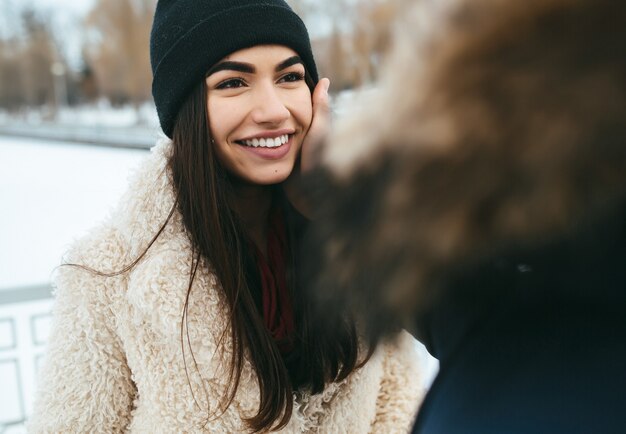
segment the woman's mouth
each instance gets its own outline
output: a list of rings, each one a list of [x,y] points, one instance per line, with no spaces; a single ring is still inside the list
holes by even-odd
[[[265,160],[278,160],[283,158],[289,154],[295,134],[284,134],[274,137],[254,138],[235,141],[244,149],[249,153]]]
[[[256,138],[245,140],[241,140],[237,141],[237,143],[245,146],[257,148],[257,147],[270,148],[280,147],[281,146],[289,141],[289,134],[285,134],[274,138]]]

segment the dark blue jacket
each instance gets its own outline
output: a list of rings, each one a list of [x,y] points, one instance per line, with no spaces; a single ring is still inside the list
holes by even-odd
[[[440,371],[427,396],[414,427],[413,433],[626,433],[626,206],[617,211],[555,240],[512,249],[506,253],[455,273],[441,299],[427,316],[420,320],[418,337],[440,361]]]

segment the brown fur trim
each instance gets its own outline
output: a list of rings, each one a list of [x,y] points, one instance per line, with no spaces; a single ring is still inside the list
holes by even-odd
[[[529,246],[564,233],[596,217],[626,197],[626,12],[626,4],[609,0],[464,0],[453,7],[441,24],[441,31],[433,31],[428,40],[416,40],[424,35],[407,25],[387,71],[378,103],[341,126],[326,151],[327,172],[321,171],[316,177],[320,202],[317,239],[322,272],[316,291],[328,294],[328,300],[341,293],[375,306],[381,321],[412,316],[436,290],[439,277],[453,266],[487,257],[512,246]],[[408,55],[412,46],[416,55]]]

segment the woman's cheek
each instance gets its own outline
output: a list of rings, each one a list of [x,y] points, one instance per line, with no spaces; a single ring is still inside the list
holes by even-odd
[[[307,95],[303,98],[302,105],[303,109],[302,116],[302,121],[305,132],[309,128],[312,121],[313,113],[313,103],[311,95],[307,87]]]

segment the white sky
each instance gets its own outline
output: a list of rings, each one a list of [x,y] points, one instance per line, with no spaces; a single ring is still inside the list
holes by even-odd
[[[18,8],[29,5],[35,6],[37,8],[44,8],[50,10],[64,11],[68,13],[77,14],[81,15],[88,11],[93,4],[95,0],[2,0],[12,4],[14,8]]]

